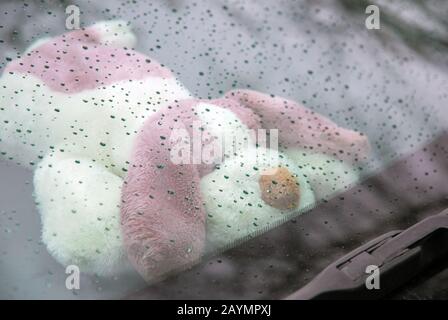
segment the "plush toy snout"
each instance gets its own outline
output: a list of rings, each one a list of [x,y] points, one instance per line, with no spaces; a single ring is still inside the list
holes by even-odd
[[[299,184],[295,176],[287,169],[283,167],[273,168],[264,171],[260,176],[259,183],[262,200],[270,206],[280,210],[290,210],[298,207],[300,198]]]

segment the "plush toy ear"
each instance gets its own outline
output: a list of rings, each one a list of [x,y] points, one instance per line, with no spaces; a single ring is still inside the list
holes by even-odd
[[[167,79],[175,78],[169,69],[161,65],[156,61],[132,49],[136,41],[135,36],[125,22],[119,21],[99,22],[84,29],[75,30],[56,37],[39,41],[32,45],[22,57],[9,63],[5,69],[5,73],[30,74],[41,80],[53,91],[73,94],[86,90],[91,90],[99,87],[111,85],[121,81],[140,80],[152,77]]]
[[[202,151],[216,141],[217,137],[198,109],[199,104],[209,104],[224,111],[229,110],[250,130],[258,127],[257,119],[251,110],[240,106],[236,101],[229,99],[221,99],[205,101],[191,99],[181,101],[164,108],[145,121],[133,147],[133,155],[122,190],[121,216],[123,237],[129,259],[137,271],[148,281],[158,280],[172,271],[182,269],[199,260],[204,253],[205,246],[206,214],[200,186],[201,178],[212,171],[216,162],[202,160]],[[234,121],[224,118],[218,127],[235,125]],[[205,108],[204,112],[212,114],[214,109]]]
[[[205,242],[205,211],[200,190],[200,181],[203,165],[184,161],[182,156],[177,160],[178,154],[173,153],[181,142],[191,139],[193,122],[197,120],[193,107],[197,102],[193,100],[186,100],[160,111],[146,121],[136,140],[134,151],[122,191],[121,221],[124,241],[129,260],[146,281],[157,280],[173,271],[185,268],[199,260],[203,253]],[[192,154],[190,148],[193,144],[184,149],[185,154]]]
[[[287,149],[290,148],[301,148],[311,152],[323,153],[348,162],[354,164],[367,159],[370,149],[369,143],[367,137],[360,133],[340,127],[329,119],[308,109],[297,103],[280,97],[276,97],[249,90],[235,90],[226,94],[225,98],[236,100],[241,104],[253,110],[260,118],[262,127],[266,129],[277,129],[279,138],[280,147]]]

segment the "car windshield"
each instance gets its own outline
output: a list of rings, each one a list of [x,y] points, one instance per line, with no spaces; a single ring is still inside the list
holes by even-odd
[[[306,284],[326,266],[367,241],[392,230],[404,229],[446,206],[448,95],[446,1],[310,1],[306,0],[256,1],[83,1],[2,1],[0,10],[0,299],[42,298],[89,299],[140,297],[163,298],[282,298]],[[407,298],[423,294],[414,287],[394,297]]]

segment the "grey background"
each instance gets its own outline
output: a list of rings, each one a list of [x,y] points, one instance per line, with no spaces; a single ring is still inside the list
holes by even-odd
[[[4,66],[8,58],[18,57],[29,44],[43,36],[56,35],[65,32],[65,7],[73,2],[81,8],[81,24],[86,26],[103,19],[123,19],[129,21],[138,37],[138,49],[170,67],[194,94],[203,98],[214,98],[235,87],[250,88],[287,97],[301,102],[308,107],[328,116],[341,125],[367,133],[374,148],[374,156],[368,170],[374,171],[432,139],[447,127],[447,57],[448,3],[442,1],[370,1],[381,6],[381,30],[367,30],[364,26],[366,1],[358,1],[182,1],[21,1],[1,0],[0,5],[0,69]],[[65,270],[51,258],[40,241],[40,221],[34,206],[32,194],[32,173],[10,163],[0,162],[0,298],[117,298],[141,287],[143,283],[136,274],[109,279],[82,276],[80,290],[74,293],[65,289]]]

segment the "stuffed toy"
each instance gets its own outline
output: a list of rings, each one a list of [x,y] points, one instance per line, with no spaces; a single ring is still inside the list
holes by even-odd
[[[34,196],[41,216],[43,241],[51,255],[63,265],[76,264],[82,272],[106,276],[136,269],[145,280],[152,281],[197,262],[204,254],[210,253],[252,236],[299,212],[304,211],[316,202],[348,187],[359,179],[359,169],[368,156],[370,144],[364,135],[338,126],[328,119],[290,100],[249,90],[235,90],[216,100],[195,99],[167,68],[150,58],[134,50],[136,38],[124,21],[100,22],[85,29],[72,31],[57,37],[37,41],[19,59],[11,61],[6,67],[0,80],[0,152],[3,157],[34,170]],[[264,140],[260,132],[270,136]]]

